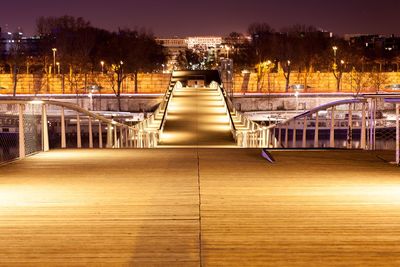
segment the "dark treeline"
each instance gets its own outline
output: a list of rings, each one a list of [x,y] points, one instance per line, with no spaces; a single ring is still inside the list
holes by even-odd
[[[112,32],[93,27],[90,22],[83,19],[69,16],[61,17],[40,17],[37,21],[37,35],[40,37],[34,47],[30,44],[26,46],[19,33],[15,33],[13,37],[14,41],[10,51],[3,59],[3,67],[6,72],[12,73],[15,78],[14,87],[16,88],[18,73],[49,74],[57,74],[64,75],[71,88],[77,87],[82,76],[96,72],[102,72],[110,78],[116,95],[120,95],[122,82],[130,75],[134,75],[137,92],[137,73],[142,72],[149,72],[160,70],[162,65],[166,60],[166,55],[162,46],[156,43],[153,34],[144,30],[119,29],[118,31]],[[82,88],[76,88],[77,93]]]

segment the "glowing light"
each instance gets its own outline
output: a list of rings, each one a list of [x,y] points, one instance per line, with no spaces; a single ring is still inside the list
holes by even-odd
[[[29,104],[37,105],[44,104],[44,101],[40,100],[31,100],[33,101],[29,101]]]

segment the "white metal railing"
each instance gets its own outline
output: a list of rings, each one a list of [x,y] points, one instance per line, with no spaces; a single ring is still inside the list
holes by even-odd
[[[54,107],[51,113],[51,119],[56,119],[59,124],[56,128],[60,131],[59,147],[63,148],[67,148],[67,134],[71,134],[71,127],[67,128],[66,121],[66,111],[77,113],[72,120],[74,124],[73,134],[76,135],[76,148],[82,148],[82,129],[84,125],[87,129],[88,135],[88,148],[94,148],[94,132],[96,132],[98,137],[98,148],[142,148],[155,147],[153,133],[145,131],[141,131],[134,127],[113,119],[109,119],[70,103],[51,100],[0,100],[0,121],[1,119],[0,131],[1,137],[5,135],[4,131],[9,132],[11,128],[15,135],[18,134],[18,138],[17,147],[13,150],[18,150],[18,158],[23,158],[30,154],[31,150],[27,151],[27,147],[29,140],[25,137],[35,135],[34,131],[40,133],[41,151],[47,151],[50,149],[49,136],[49,127],[55,128],[50,122],[48,111],[49,106],[57,107],[59,112],[57,113]],[[34,121],[40,121],[40,123],[32,124],[28,127],[27,120]],[[106,129],[106,141],[103,145],[103,133]],[[5,125],[5,122],[13,120],[13,125]],[[36,111],[32,114],[27,110],[33,110]],[[7,144],[1,144],[2,148]],[[0,141],[4,142],[4,137]],[[36,131],[38,127],[41,129]],[[29,116],[33,117],[28,119]]]
[[[211,82],[210,87],[218,90],[223,101],[226,112],[230,119],[231,132],[236,142],[239,147],[247,148],[252,147],[262,147],[262,142],[260,134],[262,129],[262,127],[249,119],[244,115],[240,112],[235,109],[231,101],[221,86],[216,82]]]
[[[149,147],[157,147],[159,141],[164,129],[165,124],[168,114],[168,108],[169,104],[173,97],[173,93],[175,89],[182,88],[182,84],[178,81],[174,85],[170,85],[168,89],[164,95],[162,101],[153,114],[135,126],[135,129],[140,133],[145,134],[146,138],[151,146]]]

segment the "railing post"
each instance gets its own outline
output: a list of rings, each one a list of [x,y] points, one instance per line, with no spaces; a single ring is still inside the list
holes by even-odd
[[[266,137],[267,129],[263,128],[259,129],[261,130],[261,135],[259,144],[261,145],[259,146],[265,148],[266,146],[266,139],[267,139]]]
[[[237,132],[236,134],[236,138],[237,146],[242,147],[242,134]]]
[[[319,115],[317,110],[315,120],[315,125],[314,142],[314,148],[317,148],[319,145]]]
[[[371,99],[370,102],[369,110],[370,114],[369,127],[369,149],[371,150],[375,150],[375,132],[376,120],[375,122],[376,114],[376,103],[375,99]]]
[[[113,147],[116,148],[118,148],[118,134],[117,136],[118,132],[118,127],[115,123],[114,128],[114,143]]]
[[[66,148],[66,131],[65,116],[65,112],[64,107],[61,107],[61,148]]]
[[[142,148],[143,147],[142,144],[142,132],[143,131],[139,130],[137,132],[137,146],[138,148]]]
[[[361,134],[360,139],[361,149],[366,149],[366,103],[363,103],[362,106],[362,117]]]
[[[396,104],[396,164],[399,165],[400,163],[400,104]]]
[[[99,148],[103,148],[102,132],[102,124],[100,120],[99,119],[98,132],[99,144]]]
[[[334,137],[335,133],[335,107],[332,107],[331,111],[331,115],[330,132],[330,147],[333,148],[335,147],[335,135]]]
[[[93,138],[92,123],[92,119],[89,115],[88,120],[88,126],[89,130],[88,128],[89,134],[89,148],[93,148]]]
[[[128,127],[123,128],[125,129],[125,147],[128,148],[129,146],[129,140]]]
[[[296,126],[297,122],[295,118],[293,121],[293,132],[292,143],[292,147],[295,148],[296,148],[297,144],[296,146],[297,132],[297,124]]]
[[[304,117],[303,126],[302,141],[302,147],[305,148],[306,148],[306,143],[307,127],[307,117]]]
[[[276,137],[277,133],[276,133],[278,128],[276,127],[274,128],[273,137],[273,143],[274,141],[273,146],[274,148],[278,148],[278,142]]]
[[[128,131],[129,147],[132,148],[133,146],[133,144],[134,132],[130,127]]]
[[[350,149],[352,148],[352,140],[353,128],[352,109],[352,104],[349,104],[348,119],[348,124],[347,141],[347,148]]]
[[[289,136],[289,123],[287,123],[285,129],[285,148],[288,148],[289,140],[288,142]]]
[[[24,104],[20,104],[18,105],[19,111],[19,158],[21,159],[25,158],[26,154],[25,147],[25,140],[24,121],[24,112],[25,106]]]
[[[42,104],[42,147],[45,152],[49,151],[49,141],[48,126],[47,113],[47,109],[46,104]]]
[[[280,127],[278,127],[278,147],[281,147],[282,141],[282,132]]]
[[[110,123],[108,123],[107,128],[107,143],[106,147],[108,148],[112,148],[112,144],[113,136],[112,138],[113,129],[113,125]]]
[[[81,148],[82,147],[81,136],[81,131],[80,116],[79,112],[77,112],[77,120],[76,118],[77,122],[77,148]]]
[[[123,132],[123,126],[121,126],[120,129],[120,138],[119,147],[122,148],[124,147],[124,143]]]

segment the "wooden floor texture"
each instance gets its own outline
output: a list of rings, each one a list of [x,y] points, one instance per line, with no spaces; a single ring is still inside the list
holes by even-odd
[[[261,158],[259,150],[231,149],[161,149],[157,150],[61,150],[44,153],[0,167],[0,266],[236,266],[400,266],[400,169],[381,160],[373,153],[358,151],[298,152],[272,152],[278,162],[269,164]]]

